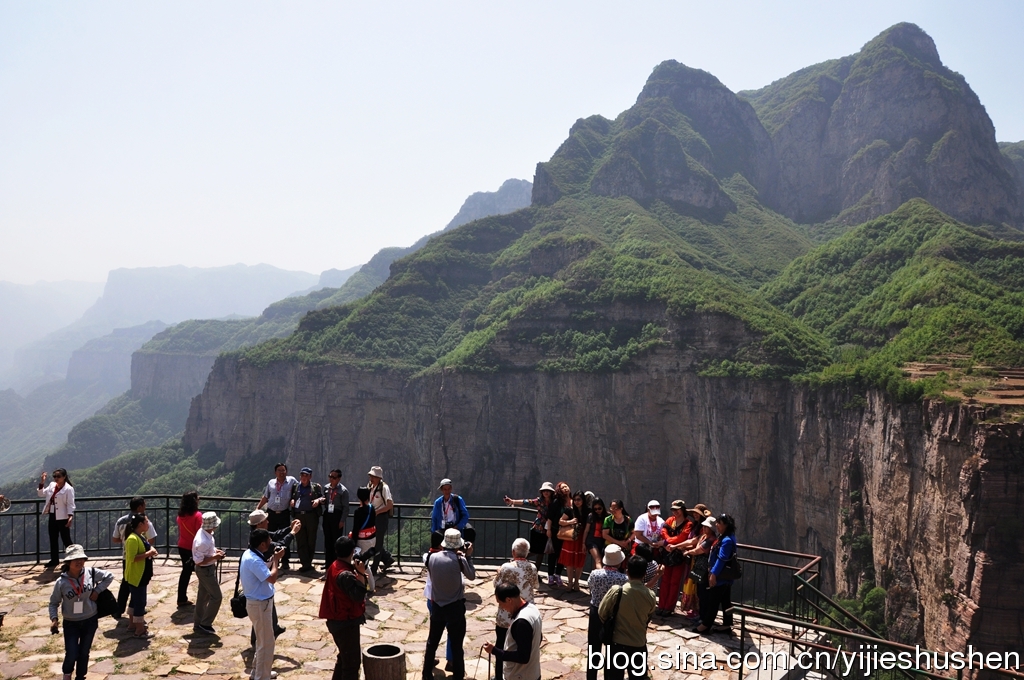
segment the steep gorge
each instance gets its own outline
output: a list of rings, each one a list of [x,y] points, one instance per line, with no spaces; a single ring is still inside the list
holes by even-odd
[[[381,464],[400,501],[416,501],[442,477],[452,477],[471,502],[492,504],[504,494],[526,495],[543,481],[565,479],[603,495],[622,496],[628,508],[639,509],[648,498],[698,500],[736,515],[744,542],[822,554],[827,588],[855,592],[861,573],[845,569],[849,554],[844,538],[852,491],[862,496],[875,574],[890,594],[890,627],[899,637],[941,648],[960,648],[969,642],[996,649],[1020,647],[1021,533],[1006,522],[1024,515],[1024,457],[1022,425],[980,425],[985,413],[977,408],[936,403],[898,404],[874,390],[858,399],[849,389],[812,389],[787,382],[701,377],[683,367],[673,351],[657,351],[629,371],[604,374],[473,374],[448,370],[416,377],[342,366],[305,366],[281,363],[258,369],[229,358],[218,359],[204,394],[193,401],[185,442],[193,448],[212,446],[225,451],[228,467],[242,465],[250,454],[275,446],[291,466],[311,465],[319,478],[339,462],[349,478],[356,479],[373,464]]]

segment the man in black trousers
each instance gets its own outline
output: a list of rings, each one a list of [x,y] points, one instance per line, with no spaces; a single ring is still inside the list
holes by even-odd
[[[325,554],[325,570],[336,560],[335,547],[337,539],[346,535],[345,530],[349,509],[349,490],[341,483],[342,473],[340,469],[334,469],[329,474],[329,482],[324,491],[325,499],[323,523]]]

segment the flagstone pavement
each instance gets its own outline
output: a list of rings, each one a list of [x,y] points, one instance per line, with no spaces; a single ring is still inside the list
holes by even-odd
[[[176,680],[202,677],[217,680],[247,677],[245,669],[252,659],[248,619],[233,619],[228,602],[233,590],[236,563],[225,561],[221,579],[225,599],[214,626],[220,636],[193,635],[193,608],[179,610],[176,605],[177,560],[158,561],[149,593],[148,623],[156,636],[148,641],[130,637],[123,622],[108,618],[102,620],[93,645],[88,678],[92,680],[139,680],[172,676]],[[0,611],[8,612],[0,633],[0,677],[30,679],[61,678],[63,635],[50,636],[47,604],[55,574],[35,565],[0,566]],[[274,668],[284,680],[329,679],[338,653],[322,619],[317,618],[323,585],[316,577],[287,572],[277,584],[276,604],[285,633],[277,640]],[[408,679],[420,678],[428,629],[421,568],[407,566],[378,581],[377,590],[367,609],[367,622],[360,633],[363,648],[375,643],[396,643],[405,648]],[[544,618],[543,679],[584,679],[588,595],[543,587],[536,603]],[[477,580],[467,583],[466,673],[476,680],[488,679],[487,656],[479,653],[484,642],[493,641],[496,606],[493,599],[493,570],[480,568]],[[689,631],[690,624],[677,615],[667,620],[655,619],[647,632],[650,652],[688,650],[713,653],[723,664],[727,653],[739,649],[739,640],[721,635],[702,637]],[[723,669],[703,673],[653,670],[654,680],[669,678],[725,680],[737,674]],[[121,562],[100,558],[89,565],[119,573]],[[436,680],[446,677],[443,658],[433,674]],[[189,597],[194,601],[196,582],[193,576]],[[443,657],[443,640],[438,656]]]

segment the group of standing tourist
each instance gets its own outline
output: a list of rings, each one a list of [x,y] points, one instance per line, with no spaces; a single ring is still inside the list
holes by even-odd
[[[496,605],[495,641],[485,646],[497,661],[494,680],[540,680],[541,615],[533,603],[540,586],[539,571],[546,565],[548,587],[579,591],[588,556],[595,562],[587,583],[590,607],[588,639],[591,648],[601,648],[602,628],[614,620],[610,654],[646,651],[646,628],[654,616],[673,616],[678,605],[697,633],[731,632],[731,583],[740,576],[736,563],[735,522],[729,514],[713,515],[702,503],[690,508],[681,500],[671,502],[667,519],[662,519],[660,502],[651,499],[643,513],[633,520],[619,498],[607,504],[590,492],[571,492],[568,483],[543,483],[535,498],[505,498],[506,505],[532,507],[536,512],[528,538],[513,541],[511,560],[499,568],[494,579]],[[312,481],[312,470],[304,467],[296,480],[280,462],[249,520],[249,543],[239,562],[239,579],[252,627],[253,657],[251,679],[268,680],[278,675],[272,670],[276,638],[285,631],[276,618],[275,587],[294,547],[302,572],[316,572],[313,562],[319,527],[323,525],[326,555],[320,613],[338,648],[334,679],[358,680],[361,662],[358,627],[365,622],[366,600],[375,590],[374,571],[384,572],[394,562],[384,545],[393,499],[379,466],[371,467],[367,484],[356,491],[359,505],[347,532],[349,494],[339,469],[331,470],[326,487]],[[458,679],[465,674],[466,609],[464,580],[477,578],[472,555],[475,533],[465,501],[453,491],[453,480],[444,478],[431,511],[431,549],[423,556],[429,622],[423,668],[424,680],[431,679],[441,636],[448,632],[447,667]],[[38,484],[51,536],[50,569],[57,565],[57,538],[64,540],[64,565],[51,593],[49,613],[54,633],[64,617],[64,678],[85,678],[91,645],[98,626],[100,596],[112,586],[114,573],[86,566],[86,549],[69,541],[75,510],[74,490],[66,471],[58,468],[47,486],[45,473]],[[192,631],[198,635],[216,635],[214,624],[223,600],[217,568],[226,553],[216,545],[215,533],[222,522],[215,512],[200,512],[198,492],[183,493],[176,519],[181,570],[177,585],[178,608],[189,608],[188,587],[193,573],[198,581]],[[113,611],[118,619],[127,611],[129,633],[138,638],[151,638],[146,619],[148,586],[152,578],[156,531],[146,513],[145,498],[135,497],[129,503],[129,513],[115,521],[111,541],[122,546],[122,577]],[[618,680],[626,670],[608,667],[604,678]],[[597,669],[587,666],[587,680],[597,680]],[[723,624],[715,626],[720,610]]]

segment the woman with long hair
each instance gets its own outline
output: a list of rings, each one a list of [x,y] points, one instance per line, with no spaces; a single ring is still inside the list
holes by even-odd
[[[177,604],[179,608],[193,604],[188,600],[187,591],[190,579],[195,570],[195,565],[192,552],[193,542],[197,534],[202,529],[202,514],[199,510],[199,498],[197,490],[183,493],[176,520],[178,528],[178,536],[177,547],[181,561],[181,572],[179,576],[177,592]]]
[[[593,561],[594,569],[600,568],[602,563],[606,541],[603,536],[603,522],[608,513],[603,500],[595,496],[591,502],[591,507],[584,532],[585,536],[585,546],[589,552]]]
[[[555,487],[549,482],[545,482],[540,486],[538,497],[530,499],[513,499],[506,495],[504,499],[505,504],[511,507],[520,506],[524,507],[529,506],[534,507],[537,513],[530,530],[529,541],[530,545],[529,556],[534,559],[539,573],[549,540],[549,521],[551,505],[555,495]],[[549,584],[554,582],[549,572]]]
[[[76,508],[75,503],[75,493],[67,472],[64,468],[58,468],[53,471],[53,481],[47,485],[47,472],[42,472],[36,496],[46,499],[41,513],[48,516],[48,523],[47,527],[50,547],[50,560],[44,567],[48,569],[53,569],[59,564],[58,555],[58,536],[63,543],[65,550],[72,544],[70,528]]]
[[[559,562],[563,541],[557,537],[560,521],[566,509],[572,507],[572,495],[569,485],[562,480],[555,485],[555,494],[548,511],[547,536],[550,540],[552,550],[548,555],[547,559],[549,576],[548,585],[554,587],[560,587],[564,585],[560,576],[565,570],[565,566]]]
[[[584,531],[587,515],[584,496],[582,492],[577,491],[571,498],[571,502],[564,510],[559,522],[559,528],[572,527],[574,537],[570,540],[563,540],[559,560],[559,564],[567,569],[568,582],[567,586],[569,591],[579,591],[579,579],[582,573],[587,553],[584,543],[585,539]]]
[[[72,544],[65,550],[64,564],[50,596],[48,611],[51,622],[51,634],[58,631],[58,611],[63,615],[65,652],[62,667],[64,680],[71,680],[73,672],[79,678],[86,678],[91,647],[98,625],[98,615],[97,602],[100,592],[107,590],[113,580],[113,574],[104,570],[95,568],[85,569],[85,563],[88,558],[82,545]]]
[[[148,518],[142,514],[134,514],[129,523],[130,532],[125,541],[125,565],[124,580],[128,583],[130,590],[130,607],[132,611],[132,621],[128,629],[136,638],[151,638],[145,619],[145,613],[148,585],[153,575],[153,559],[159,554],[156,548],[152,547],[146,538],[146,532],[149,526]]]

